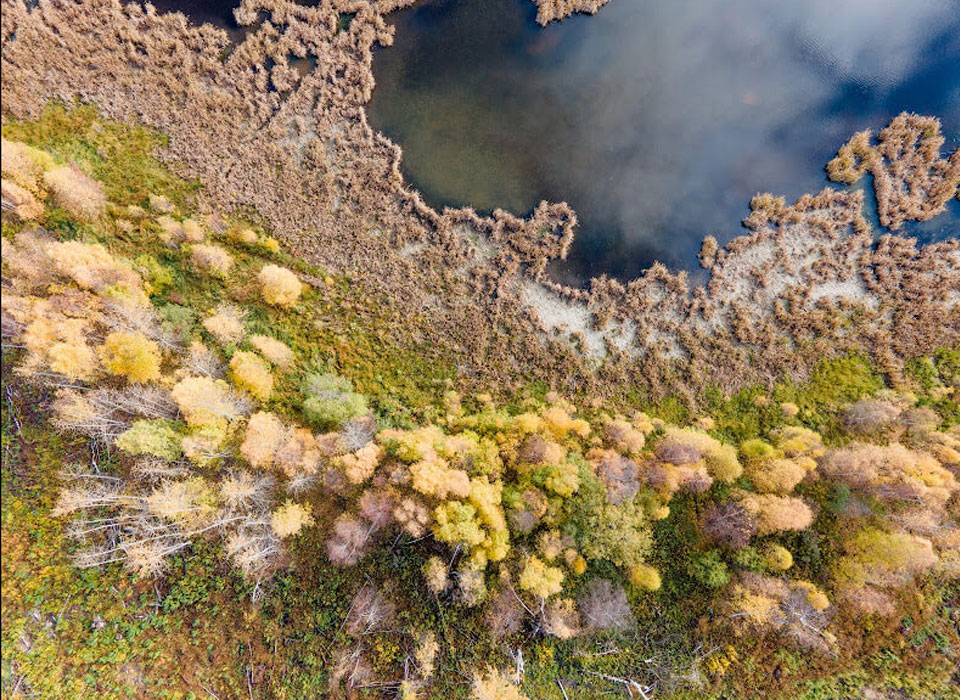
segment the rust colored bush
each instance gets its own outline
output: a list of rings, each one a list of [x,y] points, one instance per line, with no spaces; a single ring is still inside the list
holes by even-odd
[[[757,531],[758,525],[755,517],[749,513],[747,509],[734,501],[711,505],[705,512],[701,520],[701,530],[706,536],[719,544],[731,549],[739,549],[746,546]]]

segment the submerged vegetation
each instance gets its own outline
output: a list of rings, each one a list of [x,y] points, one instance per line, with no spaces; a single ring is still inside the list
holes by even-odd
[[[41,119],[3,125],[3,688],[12,697],[371,697],[430,698],[751,697],[828,698],[870,693],[944,699],[955,692],[960,651],[956,620],[960,573],[960,349],[931,347],[895,372],[860,353],[824,359],[801,382],[789,377],[730,390],[701,378],[696,400],[651,397],[626,384],[601,396],[583,385],[562,393],[538,381],[477,388],[409,320],[406,337],[382,332],[392,317],[358,312],[378,304],[366,283],[290,257],[255,211],[221,211],[198,184],[175,176],[153,158],[160,136],[101,118],[92,107],[49,107]],[[776,201],[757,205],[758,217],[790,217]]]

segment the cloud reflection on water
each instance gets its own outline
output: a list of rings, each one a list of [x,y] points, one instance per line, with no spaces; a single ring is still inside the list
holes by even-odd
[[[711,233],[726,241],[736,234],[750,196],[763,189],[795,197],[825,185],[822,168],[838,146],[856,130],[880,127],[905,108],[943,117],[948,140],[956,145],[960,124],[960,0],[804,0],[615,0],[594,17],[575,17],[543,29],[535,27],[528,0],[429,0],[421,6],[398,14],[395,46],[378,52],[374,67],[378,85],[371,108],[372,123],[405,147],[405,172],[433,203],[529,210],[541,197],[570,200],[581,216],[581,228],[571,262],[564,266],[570,278],[605,272],[630,278],[654,259],[691,268],[700,238]],[[943,221],[936,227],[921,227],[942,237]]]

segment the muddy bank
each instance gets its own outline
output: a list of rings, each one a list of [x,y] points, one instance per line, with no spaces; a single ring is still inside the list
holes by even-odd
[[[542,203],[528,220],[499,210],[485,218],[468,209],[435,211],[405,185],[399,170],[401,149],[369,128],[364,109],[373,89],[371,48],[392,42],[388,13],[413,1],[322,0],[311,8],[280,0],[245,0],[236,16],[250,31],[232,52],[225,30],[192,26],[182,14],[159,14],[110,0],[91,2],[2,0],[2,92],[4,113],[22,118],[37,114],[50,99],[95,101],[107,116],[149,124],[171,136],[164,158],[205,183],[208,208],[254,207],[291,250],[322,266],[356,278],[398,321],[390,332],[411,333],[411,318],[424,341],[444,346],[476,384],[540,379],[561,388],[589,385],[594,391],[618,392],[634,384],[658,394],[673,390],[690,395],[705,382],[732,388],[747,382],[767,381],[784,371],[799,375],[821,357],[850,348],[872,353],[894,374],[905,359],[960,340],[960,251],[956,240],[918,248],[912,241],[885,235],[875,247],[859,194],[827,190],[791,205],[770,196],[758,199],[749,223],[754,232],[713,251],[708,240],[702,257],[711,275],[706,288],[691,289],[686,276],[656,265],[631,282],[597,278],[586,291],[543,281],[545,264],[566,254],[573,238],[577,216],[566,203]],[[907,118],[897,153],[885,154],[870,168],[890,168],[890,183],[904,181],[925,204],[904,208],[891,199],[904,220],[936,210],[941,197],[957,195],[960,155],[943,158],[930,121],[917,132]],[[313,58],[317,68],[305,75],[291,67],[292,60]]]

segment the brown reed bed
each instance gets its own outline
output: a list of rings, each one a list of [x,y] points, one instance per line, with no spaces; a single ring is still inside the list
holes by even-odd
[[[486,218],[469,209],[436,211],[404,183],[400,170],[401,149],[369,127],[364,108],[374,88],[371,49],[393,42],[388,13],[415,0],[322,0],[312,8],[284,0],[243,0],[235,16],[251,30],[231,52],[225,31],[114,0],[41,0],[31,8],[22,0],[2,0],[2,91],[4,116],[35,118],[51,100],[95,102],[106,117],[153,126],[170,136],[162,157],[183,174],[202,178],[208,211],[254,208],[292,252],[330,271],[352,277],[398,317],[430,316],[421,341],[444,347],[478,386],[508,385],[539,379],[554,387],[615,394],[634,384],[654,394],[678,393],[694,402],[697,389],[709,382],[727,389],[788,374],[801,377],[822,357],[854,349],[874,356],[894,375],[906,360],[937,347],[960,344],[960,254],[956,240],[920,248],[911,240],[886,235],[875,244],[862,212],[862,194],[828,189],[790,204],[767,194],[756,198],[746,224],[750,231],[721,249],[708,239],[701,260],[711,275],[705,288],[691,285],[686,274],[655,265],[634,280],[594,279],[587,291],[558,285],[545,274],[549,262],[567,255],[577,217],[567,203],[543,203],[526,219],[499,210]],[[937,120],[902,114],[871,143],[869,135],[857,135],[830,166],[831,177],[850,182],[869,170],[873,175],[884,226],[934,216],[957,191],[960,154],[940,157],[943,141]],[[549,317],[528,302],[531,284],[543,298],[590,321],[564,325],[565,312]],[[541,13],[577,10],[586,2],[540,3]],[[304,75],[290,67],[293,58],[314,58],[317,68]],[[345,29],[339,21],[342,12],[355,15]]]

